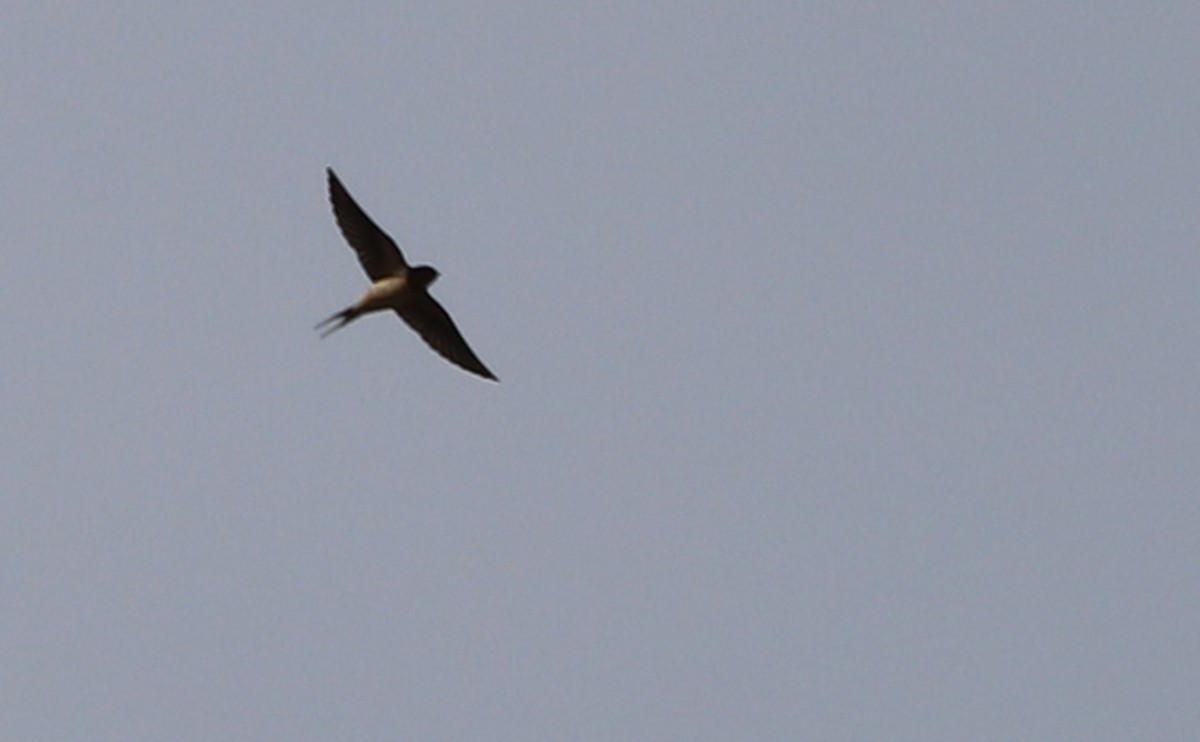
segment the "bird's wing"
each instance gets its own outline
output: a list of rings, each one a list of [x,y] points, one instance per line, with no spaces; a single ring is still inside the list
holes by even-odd
[[[330,167],[327,171],[330,199],[336,220],[344,237],[357,254],[360,264],[373,282],[385,277],[403,274],[408,267],[397,244],[382,230],[378,227],[353,199]]]
[[[466,370],[484,378],[498,381],[497,377],[484,365],[471,349],[444,308],[428,294],[396,310],[401,319],[414,329],[431,348],[446,359]]]

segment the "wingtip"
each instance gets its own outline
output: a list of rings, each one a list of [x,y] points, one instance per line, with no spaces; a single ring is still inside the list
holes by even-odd
[[[500,383],[500,379],[485,366],[481,364],[477,366],[470,366],[459,363],[456,361],[456,365],[460,365],[465,370],[482,379],[496,383]]]
[[[455,360],[456,364],[475,375],[485,380],[497,383],[500,383],[500,379],[489,369],[481,363],[470,365],[465,365]]]
[[[331,166],[326,168],[327,178],[327,188],[330,201],[335,202],[341,195],[347,193],[345,187]]]

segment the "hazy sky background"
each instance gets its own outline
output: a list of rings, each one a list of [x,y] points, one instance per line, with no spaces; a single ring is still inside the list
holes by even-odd
[[[1195,740],[1200,721],[1200,7],[1195,2],[919,3],[212,2],[7,3],[0,12],[0,89],[4,89],[0,365],[0,738],[8,740]],[[367,282],[329,213],[323,170],[328,164],[411,258],[442,270],[434,291],[502,384],[489,384],[448,365],[392,316],[372,316],[321,342],[312,324],[359,297]]]

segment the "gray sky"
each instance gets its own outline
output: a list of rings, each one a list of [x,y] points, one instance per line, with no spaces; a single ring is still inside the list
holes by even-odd
[[[4,207],[0,387],[0,738],[15,740],[205,740],[460,739],[525,740],[1193,740],[1200,725],[1200,203],[1200,11],[1194,2],[932,3],[496,3],[9,3],[0,14]],[[434,290],[502,385],[487,384],[443,362],[392,316],[372,316],[321,342],[312,324],[360,296],[366,280],[334,225],[324,190],[327,164],[411,258],[442,270]]]

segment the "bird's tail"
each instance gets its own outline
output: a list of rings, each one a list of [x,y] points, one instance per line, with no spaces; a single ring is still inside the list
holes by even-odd
[[[358,317],[360,313],[352,306],[334,314],[317,324],[314,329],[320,330],[326,328],[320,332],[320,337],[323,338],[335,331],[345,326]]]

